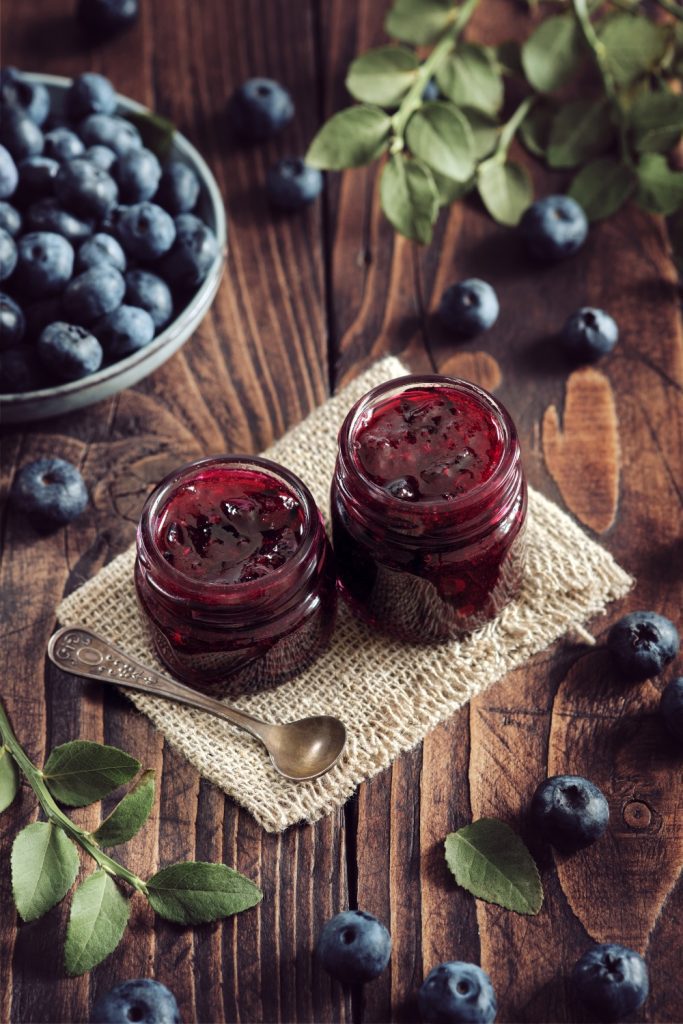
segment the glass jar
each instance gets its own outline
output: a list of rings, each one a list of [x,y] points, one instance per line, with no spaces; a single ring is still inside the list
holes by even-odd
[[[300,672],[320,654],[330,638],[336,610],[336,589],[332,554],[319,511],[306,485],[287,469],[263,458],[224,455],[201,459],[187,465],[165,478],[148,498],[138,526],[135,580],[139,604],[147,619],[158,655],[175,677],[216,697],[270,688]]]
[[[333,538],[340,589],[353,610],[368,623],[410,642],[436,642],[463,635],[495,617],[520,589],[524,563],[527,492],[516,429],[507,411],[490,394],[470,382],[436,375],[406,376],[375,387],[352,407],[342,425],[331,495]]]

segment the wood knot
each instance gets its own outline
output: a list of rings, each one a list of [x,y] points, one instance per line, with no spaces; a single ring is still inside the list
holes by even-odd
[[[631,800],[625,804],[622,814],[624,822],[629,828],[640,831],[648,828],[652,821],[652,814],[651,810],[647,804],[638,800]]]

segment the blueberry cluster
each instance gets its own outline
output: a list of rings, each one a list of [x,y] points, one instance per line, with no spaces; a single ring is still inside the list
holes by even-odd
[[[16,393],[82,378],[145,347],[189,301],[213,264],[219,250],[213,232],[194,211],[201,191],[198,179],[191,167],[173,160],[162,166],[154,153],[145,147],[135,124],[116,114],[116,93],[110,81],[97,73],[85,73],[76,78],[66,93],[64,119],[51,117],[49,93],[44,85],[31,82],[13,68],[5,68],[0,78],[0,390]]]

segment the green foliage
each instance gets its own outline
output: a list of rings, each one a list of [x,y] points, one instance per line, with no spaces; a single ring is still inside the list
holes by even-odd
[[[0,747],[0,813],[11,805],[19,789],[19,773],[15,762],[10,752],[4,747]]]
[[[647,210],[669,216],[683,206],[683,173],[671,171],[665,157],[656,153],[645,153],[637,166],[637,198],[640,205]]]
[[[421,45],[433,43],[454,19],[455,10],[450,0],[396,0],[385,20],[385,30],[389,36],[414,45]]]
[[[439,192],[433,176],[428,167],[417,159],[408,159],[402,154],[394,154],[385,165],[380,182],[380,193],[382,208],[387,218],[397,230],[407,238],[426,244],[431,241],[433,226],[439,209]]]
[[[72,901],[65,942],[65,968],[70,975],[80,975],[90,970],[115,950],[124,934],[130,914],[130,901],[125,897],[112,879],[105,871],[100,869],[84,880],[75,891]]]
[[[354,60],[350,66],[346,81],[346,87],[354,99],[367,103],[387,107],[397,106],[400,101],[413,83],[420,63],[415,53],[403,47],[385,46],[367,52]]]
[[[502,75],[496,60],[487,48],[476,44],[463,43],[441,64],[436,73],[437,82],[442,93],[457,106],[482,111],[494,115],[502,106],[504,91]]]
[[[172,122],[157,113],[149,111],[142,113],[127,112],[126,119],[133,123],[140,133],[144,146],[149,149],[163,162],[170,156],[176,129]]]
[[[87,805],[107,795],[119,786],[130,781],[140,769],[140,762],[117,748],[88,741],[73,741],[54,748],[43,769],[43,776],[53,796],[63,804],[77,807]]]
[[[503,163],[494,156],[480,164],[477,174],[477,187],[483,203],[487,210],[496,221],[507,226],[515,226],[533,199],[533,189],[530,177],[526,169],[515,163],[509,162]]]
[[[51,822],[34,822],[18,833],[13,843],[11,855],[12,890],[17,910],[24,921],[28,922],[38,919],[64,898],[75,880],[79,865],[78,855],[74,844],[62,830]]]
[[[570,12],[545,19],[524,43],[521,50],[521,59],[524,72],[529,83],[539,93],[550,93],[561,87],[576,71],[585,53],[585,45],[577,22]]]
[[[543,901],[543,891],[537,867],[523,842],[507,824],[495,818],[483,818],[448,835],[445,841],[446,861],[457,882],[476,897],[522,914],[538,914]]]
[[[683,134],[683,96],[673,94],[667,91],[641,93],[635,98],[629,113],[629,122],[633,137],[633,142],[636,150],[641,153],[648,152],[666,153],[675,146]]]
[[[619,86],[628,87],[641,77],[656,70],[664,60],[672,35],[668,27],[654,22],[646,17],[638,16],[623,12],[619,12],[605,18],[599,29],[599,37],[607,52],[607,60],[611,73]]]
[[[632,171],[624,164],[614,157],[604,157],[586,164],[572,181],[568,192],[583,208],[589,220],[594,221],[608,217],[620,209],[635,189],[635,181]]]
[[[459,181],[465,181],[472,175],[475,165],[473,135],[468,121],[458,109],[446,102],[434,101],[423,105],[409,120],[406,131],[406,140],[413,154],[434,170],[441,174]]]
[[[554,117],[551,122],[546,154],[547,163],[554,168],[573,168],[589,161],[605,152],[612,145],[615,135],[615,129],[612,120],[610,107],[608,101],[579,100],[562,106]]]
[[[158,914],[169,920],[182,924],[197,924],[206,923],[241,912],[258,904],[262,898],[262,893],[250,880],[225,865],[199,862],[176,863],[160,871],[147,882],[149,902]]]
[[[155,771],[149,770],[142,774],[135,786],[127,793],[92,835],[95,840],[101,847],[111,847],[127,842],[136,835],[151,813],[155,792]]]
[[[339,170],[345,168],[362,166],[371,162],[388,148],[392,119],[378,107],[364,105],[346,109],[333,116],[320,130],[314,138],[305,157],[306,163],[319,168],[329,170]]]

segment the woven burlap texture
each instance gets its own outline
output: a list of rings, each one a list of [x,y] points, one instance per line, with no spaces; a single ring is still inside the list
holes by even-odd
[[[277,774],[259,742],[210,715],[155,698],[125,691],[137,708],[147,714],[174,747],[181,751],[201,773],[247,809],[267,831],[280,831],[299,821],[313,822],[345,802],[359,784],[387,767],[397,756],[420,742],[426,733],[505,674],[627,592],[633,582],[611,557],[553,503],[531,490],[529,506],[529,558],[521,596],[493,621],[463,641],[421,648],[394,641],[366,628],[341,604],[331,648],[302,675],[276,689],[236,700],[236,704],[259,717],[279,721],[323,713],[338,715],[348,727],[348,745],[341,762],[323,778],[304,784],[289,783]],[[326,511],[336,452],[338,428],[350,406],[371,387],[408,371],[391,356],[374,365],[263,453],[290,468],[307,483],[321,508]],[[98,575],[63,601],[57,612],[63,625],[83,624],[97,631],[143,662],[157,663],[136,603],[133,581],[134,551],[132,547],[100,571]]]

